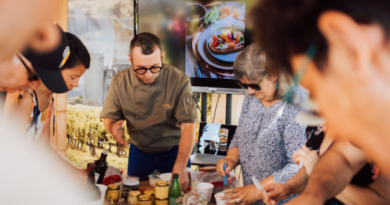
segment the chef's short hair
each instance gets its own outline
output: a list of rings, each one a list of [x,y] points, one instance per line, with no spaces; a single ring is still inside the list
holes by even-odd
[[[246,47],[242,52],[238,54],[234,62],[233,67],[233,72],[235,76],[238,80],[245,76],[251,81],[260,81],[266,74],[268,79],[271,79],[272,74],[267,75],[267,66],[272,66],[267,62],[267,58],[266,54],[262,48],[256,44],[251,45]],[[277,79],[278,88],[274,94],[274,99],[282,99],[286,95],[289,90],[291,79],[290,77],[282,72],[277,74],[278,80]]]
[[[152,54],[155,51],[156,47],[156,46],[160,49],[161,55],[162,53],[162,45],[160,39],[155,35],[151,33],[144,32],[137,35],[131,40],[129,51],[130,55],[132,55],[132,52],[135,47],[141,47],[142,52],[144,55],[148,55]]]

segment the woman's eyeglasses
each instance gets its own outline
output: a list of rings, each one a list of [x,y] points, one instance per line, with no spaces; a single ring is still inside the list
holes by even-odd
[[[160,67],[143,68],[134,69],[134,70],[137,74],[141,74],[141,75],[146,73],[148,70],[152,73],[159,73],[163,67],[163,60],[161,57],[161,62],[162,66]],[[134,65],[132,61],[131,59],[132,66],[133,65]]]
[[[25,67],[29,74],[28,79],[28,81],[35,81],[39,80],[39,77],[31,71],[23,60],[18,54],[17,56],[22,63],[24,67]]]
[[[261,87],[260,87],[263,82],[265,79],[267,75],[267,73],[262,79],[259,84],[246,84],[242,83],[239,81],[236,83],[244,89],[248,89],[249,88],[253,89],[257,91],[261,90]]]

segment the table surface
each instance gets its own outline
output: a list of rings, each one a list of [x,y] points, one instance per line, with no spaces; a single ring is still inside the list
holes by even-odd
[[[154,190],[155,188],[149,185],[149,181],[147,180],[142,180],[141,182],[140,180],[139,189],[140,191],[149,190]],[[104,205],[109,205],[110,203],[111,202],[107,199],[104,200]],[[210,205],[216,205],[213,203],[207,203]]]

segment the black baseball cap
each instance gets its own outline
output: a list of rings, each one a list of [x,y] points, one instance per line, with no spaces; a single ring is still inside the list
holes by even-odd
[[[70,54],[70,51],[68,41],[62,29],[58,26],[59,31],[60,29],[60,44],[56,48],[49,52],[43,53],[37,52],[29,48],[26,49],[23,53],[24,57],[30,61],[35,72],[38,76],[44,85],[50,90],[55,93],[64,93],[68,91],[67,86],[60,70],[66,62]]]

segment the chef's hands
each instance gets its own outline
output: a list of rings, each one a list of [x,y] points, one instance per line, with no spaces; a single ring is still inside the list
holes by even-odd
[[[172,171],[172,174],[179,174],[179,180],[181,189],[183,192],[187,192],[189,185],[189,178],[186,171],[186,168],[182,168],[175,165]]]
[[[276,205],[276,202],[279,201],[286,199],[291,195],[290,191],[290,187],[287,184],[273,183],[265,186],[264,189],[267,193],[267,194],[263,192],[262,194],[263,196],[263,202],[268,205]]]
[[[123,133],[122,126],[124,122],[124,120],[119,120],[117,121],[111,125],[111,133],[115,140],[121,144],[123,145],[127,145],[127,144],[122,138]]]
[[[237,204],[237,199],[239,198],[241,202],[240,205],[252,204],[253,203],[257,201],[262,199],[262,191],[256,188],[255,185],[248,185],[250,186],[246,186],[238,188],[228,189],[222,192],[226,195],[220,198],[223,200],[228,200],[224,202],[226,203],[224,204]]]
[[[296,151],[293,155],[293,161],[297,163],[297,164],[302,163],[305,168],[308,175],[310,176],[311,173],[315,165],[319,159],[318,153],[317,152],[313,150],[309,150],[306,146],[303,146],[302,149]]]
[[[232,169],[233,169],[235,165],[232,159],[226,158],[224,159],[222,159],[218,161],[216,168],[217,172],[219,176],[223,177],[226,175],[224,174],[229,174]],[[225,162],[227,166],[226,171],[224,171],[224,164]]]

